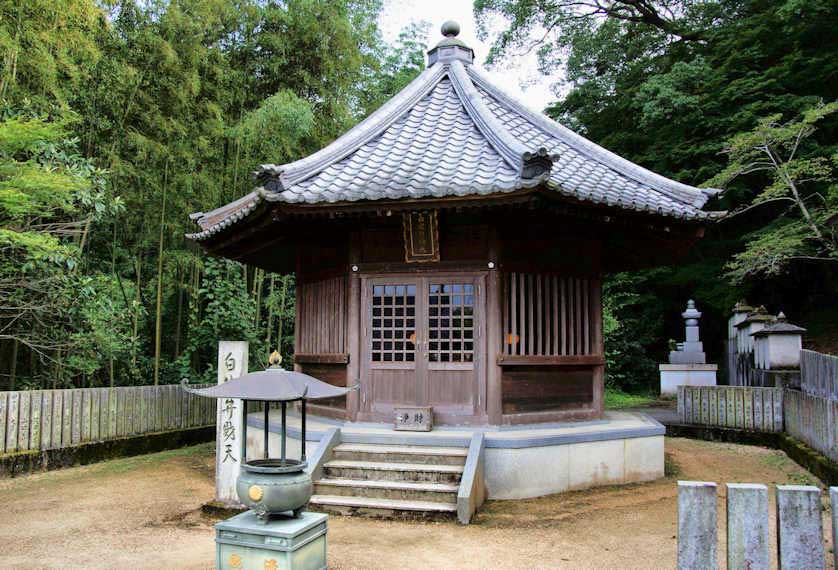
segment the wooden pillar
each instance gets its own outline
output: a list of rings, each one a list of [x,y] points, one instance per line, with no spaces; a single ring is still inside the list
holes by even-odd
[[[486,381],[487,385],[486,390],[487,397],[486,406],[489,423],[499,425],[502,419],[501,367],[496,363],[502,336],[501,325],[502,287],[499,257],[498,236],[495,228],[491,228],[489,235],[489,262],[495,265],[489,270],[486,289]]]
[[[362,352],[361,347],[361,329],[362,325],[361,314],[361,282],[359,271],[355,271],[354,267],[359,267],[360,259],[360,237],[358,233],[353,231],[350,235],[349,266],[349,281],[347,289],[347,331],[346,335],[347,343],[346,347],[349,357],[347,368],[347,385],[352,385],[360,381]],[[347,395],[347,419],[355,421],[360,405],[360,390],[354,390]]]
[[[590,303],[591,315],[590,315],[592,330],[592,353],[600,355],[604,358],[604,343],[602,331],[603,316],[602,313],[602,277],[591,280],[591,298]],[[594,408],[600,415],[604,413],[604,381],[605,365],[599,365],[594,368],[593,381],[593,402]]]
[[[299,251],[296,251],[295,262],[295,314],[294,337],[294,351],[295,355],[301,353],[301,312],[304,287],[301,277],[301,261]],[[298,372],[302,372],[302,366],[295,361],[294,370]]]

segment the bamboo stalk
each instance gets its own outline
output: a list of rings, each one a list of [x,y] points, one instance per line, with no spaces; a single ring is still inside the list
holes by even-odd
[[[156,303],[155,342],[154,371],[154,385],[159,385],[159,373],[161,353],[162,313],[162,284],[164,231],[166,200],[166,196],[168,173],[168,158],[164,167],[164,177],[162,191],[162,204],[159,233],[158,256],[157,294]]]

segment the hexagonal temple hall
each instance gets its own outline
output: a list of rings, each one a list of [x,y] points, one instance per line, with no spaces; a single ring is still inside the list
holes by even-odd
[[[406,466],[413,448],[468,447],[477,433],[481,436],[486,488],[490,497],[524,497],[574,488],[654,478],[663,474],[663,427],[644,416],[604,411],[601,282],[608,273],[672,263],[683,257],[719,213],[701,209],[716,190],[692,187],[655,174],[591,142],[504,94],[473,64],[474,52],[456,37],[457,25],[445,24],[443,40],[429,52],[427,69],[375,112],[325,148],[293,163],[260,167],[253,192],[215,210],[192,214],[200,229],[190,236],[207,252],[296,277],[295,368],[337,386],[361,385],[347,396],[310,406],[310,436],[314,442],[334,426],[341,431],[340,446],[362,446],[330,462],[383,464],[382,456],[364,445],[389,446]],[[431,414],[435,428],[427,432],[394,431],[393,424],[405,410]],[[325,479],[352,480],[348,465],[324,469]],[[386,469],[374,465],[354,480],[389,480]],[[315,487],[319,496],[356,498],[335,488]],[[402,481],[402,495],[390,488],[389,501],[409,497]],[[265,428],[254,416],[254,430]],[[438,485],[451,483],[440,475]]]

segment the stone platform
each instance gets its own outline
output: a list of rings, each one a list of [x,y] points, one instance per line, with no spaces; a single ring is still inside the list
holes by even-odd
[[[414,432],[394,431],[391,424],[344,422],[309,415],[307,419],[307,455],[314,460],[318,444],[329,434],[339,431],[338,442],[342,444],[370,444],[390,446],[445,448],[468,448],[475,432],[483,432],[485,445],[485,483],[489,499],[519,499],[604,485],[624,484],[653,480],[664,476],[664,426],[644,413],[608,411],[601,420],[507,426],[439,426],[428,432]],[[261,413],[251,413],[248,419],[248,454],[252,457],[262,456],[263,420]],[[289,413],[289,457],[299,457],[300,435],[299,417]],[[279,429],[278,414],[272,414],[269,422],[271,455],[278,455]],[[333,460],[331,448],[322,461]]]
[[[326,543],[327,523],[327,516],[319,513],[305,512],[298,518],[276,519],[263,523],[259,521],[253,511],[247,511],[215,525],[216,535],[216,570],[319,570],[327,568],[327,547]]]
[[[673,395],[677,394],[677,388],[682,385],[689,386],[716,386],[718,366],[716,364],[688,363],[686,364],[659,364],[660,380],[660,391],[661,395]]]

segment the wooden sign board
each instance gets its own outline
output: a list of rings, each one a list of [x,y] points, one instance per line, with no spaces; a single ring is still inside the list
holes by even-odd
[[[394,410],[394,429],[398,431],[431,431],[432,427],[432,407],[396,407]]]
[[[439,254],[438,219],[436,210],[425,210],[423,211],[413,211],[403,214],[403,227],[405,247],[405,259],[406,263],[427,262],[438,262],[440,258]]]

